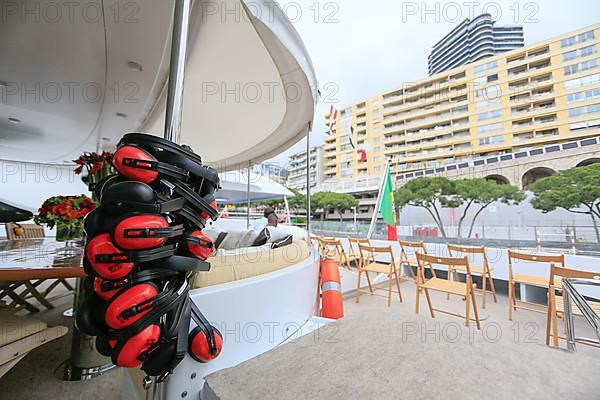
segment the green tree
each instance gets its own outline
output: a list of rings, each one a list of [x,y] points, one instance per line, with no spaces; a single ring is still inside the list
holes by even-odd
[[[530,201],[533,207],[547,213],[553,211],[559,207],[573,213],[589,215],[592,220],[596,235],[597,241],[600,242],[600,233],[597,220],[600,218],[600,164],[593,164],[587,166],[569,169],[557,173],[549,177],[543,178],[531,185],[530,190],[534,193],[535,197]]]
[[[322,220],[327,213],[334,210],[338,212],[341,221],[343,221],[343,215],[345,212],[353,207],[358,207],[358,202],[352,195],[332,192],[319,192],[312,196],[311,197],[311,208],[315,211],[320,208],[323,209]]]
[[[468,236],[470,238],[472,235],[476,220],[486,208],[495,202],[499,201],[506,204],[518,204],[526,198],[526,195],[516,187],[508,184],[499,184],[495,181],[484,179],[464,179],[455,181],[455,194],[452,198],[453,206],[457,203],[464,204],[464,208],[458,224],[458,237],[461,237],[461,230],[464,222],[467,218],[469,210],[477,209],[471,220]],[[442,203],[450,207],[451,205]]]
[[[442,236],[446,238],[446,235],[438,204],[449,207],[457,207],[461,204],[461,200],[456,195],[455,182],[443,177],[423,177],[408,181],[407,183],[396,191],[395,197],[395,201],[399,208],[403,208],[407,205],[426,209],[438,227]]]

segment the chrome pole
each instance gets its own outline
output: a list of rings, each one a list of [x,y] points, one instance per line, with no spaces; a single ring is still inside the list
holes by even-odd
[[[250,179],[251,161],[248,162],[247,173],[247,223],[247,228],[249,231],[250,227],[250,209],[251,205],[250,192]]]
[[[164,138],[175,143],[179,143],[182,117],[183,99],[185,70],[186,52],[187,45],[191,4],[191,0],[175,0],[173,27],[171,47],[170,65],[165,124]]]
[[[311,184],[310,175],[311,171],[310,154],[310,138],[311,126],[309,122],[306,138],[307,160],[307,177],[306,184],[307,182],[306,199],[306,204],[307,214],[306,218],[307,234],[307,243],[311,244]]]

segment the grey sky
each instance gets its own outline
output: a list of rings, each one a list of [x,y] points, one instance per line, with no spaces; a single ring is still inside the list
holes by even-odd
[[[481,14],[485,10],[499,19],[499,24],[518,24],[523,26],[526,46],[582,27],[600,22],[600,5],[597,0],[543,0],[539,1],[517,0],[478,1],[421,1],[375,0],[369,1],[288,0],[279,2],[303,39],[312,58],[323,95],[334,94],[333,90],[324,90],[324,84],[334,83],[340,90],[331,97],[336,101],[336,107],[340,108],[388,89],[400,86],[404,83],[424,79],[427,75],[427,57],[432,46],[463,19]],[[311,140],[316,144],[322,144],[325,136],[321,116],[329,111],[329,104],[320,103],[317,109],[314,134]],[[303,148],[305,144],[299,143],[289,151],[275,158],[278,163],[286,163],[288,154]]]

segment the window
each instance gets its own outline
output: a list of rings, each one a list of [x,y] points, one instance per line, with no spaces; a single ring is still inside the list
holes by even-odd
[[[563,39],[561,41],[561,47],[568,47],[573,45],[576,43],[582,43],[595,38],[594,32],[592,31],[588,31],[581,34]]]
[[[575,88],[600,82],[600,74],[593,74],[584,77],[570,80],[565,82],[565,87],[567,90]]]
[[[577,107],[579,108],[570,109],[568,112],[569,117],[574,117],[582,115],[585,113],[585,108],[583,107]]]
[[[478,115],[478,120],[480,121],[490,119],[497,118],[501,117],[501,111],[499,110],[495,110],[493,111],[492,111],[484,113]]]
[[[600,112],[600,104],[596,104],[588,106],[587,113],[591,114],[594,113]]]
[[[499,144],[504,142],[504,136],[502,135],[499,135],[491,137],[480,138],[479,145],[484,145]]]
[[[593,54],[596,53],[596,47],[595,45],[591,45],[580,49],[580,57],[585,57]]]
[[[598,64],[597,60],[589,60],[581,63],[568,66],[564,67],[564,73],[565,75],[569,75],[574,74],[580,71],[585,71],[590,70],[597,67],[599,65]]]
[[[572,65],[564,67],[564,73],[565,75],[569,75],[577,73],[579,69],[579,64],[575,64],[573,65]]]
[[[374,161],[375,163],[382,162],[382,157],[380,156],[376,157],[375,156]]]
[[[575,44],[576,42],[576,37],[570,37],[561,40],[561,46],[562,48],[571,46]]]
[[[582,92],[578,92],[580,93],[574,93],[567,96],[567,103],[571,104],[572,103],[580,101],[582,101],[584,97]]]
[[[577,52],[578,51],[574,50],[563,54],[563,61],[569,61],[575,59],[577,56]]]
[[[502,124],[493,124],[489,125],[484,125],[479,127],[478,131],[481,135],[482,134],[499,130],[503,129],[502,128]]]
[[[352,167],[352,162],[344,162],[341,164],[341,168],[344,169],[348,169]]]
[[[381,151],[381,147],[374,147],[373,151],[375,152],[379,152]]]
[[[380,172],[381,170],[381,166],[377,166],[373,168],[374,172]]]

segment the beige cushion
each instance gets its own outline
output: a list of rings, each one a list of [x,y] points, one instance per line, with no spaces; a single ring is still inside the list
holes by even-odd
[[[198,272],[191,282],[192,288],[201,288],[254,277],[286,268],[299,263],[310,257],[310,249],[305,240],[301,239],[288,246],[276,249],[271,249],[269,245],[247,248],[238,249],[231,251],[219,251],[216,256],[212,257],[207,260],[211,263],[211,270],[208,272]]]
[[[28,317],[15,315],[13,309],[9,308],[0,309],[0,347],[1,347],[37,333],[46,329],[47,325],[43,322]]]

